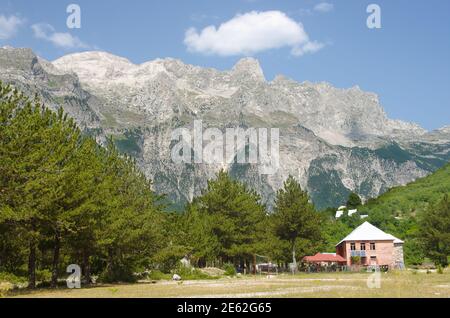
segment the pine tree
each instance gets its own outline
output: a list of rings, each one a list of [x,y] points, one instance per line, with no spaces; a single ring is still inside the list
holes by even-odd
[[[28,243],[28,264],[29,288],[35,288],[35,279],[37,244],[42,234],[45,219],[42,213],[45,208],[44,198],[50,194],[49,189],[43,182],[43,177],[46,173],[42,166],[49,154],[45,151],[48,141],[44,136],[52,122],[52,114],[44,109],[37,101],[32,104],[28,99],[7,87],[0,85],[1,110],[0,153],[0,159],[2,163],[1,180],[2,196],[0,200],[0,209],[3,221],[20,230]]]
[[[315,210],[306,192],[302,190],[300,184],[290,175],[284,185],[276,194],[274,213],[271,217],[272,225],[276,236],[288,242],[290,246],[290,250],[292,254],[292,261],[295,267],[297,263],[296,252],[299,251],[303,253],[313,249],[320,243],[321,233],[320,223],[321,219],[319,214]]]
[[[448,265],[448,258],[450,254],[450,200],[447,193],[440,202],[430,207],[427,212],[423,214],[420,223],[420,236],[424,247],[425,255],[434,261],[438,265],[445,267]]]
[[[354,193],[356,192],[351,192],[349,195],[348,199],[346,204],[348,209],[354,209],[361,205],[362,203],[361,199],[358,194]]]
[[[219,257],[223,262],[248,263],[253,260],[253,254],[257,252],[259,243],[262,238],[263,227],[266,216],[265,208],[260,202],[260,196],[238,181],[232,180],[226,172],[220,171],[215,179],[208,182],[208,186],[204,194],[194,200],[192,209],[196,210],[202,223],[197,230],[204,229],[211,237],[203,239],[204,244],[211,243],[212,245],[207,254],[211,257]]]

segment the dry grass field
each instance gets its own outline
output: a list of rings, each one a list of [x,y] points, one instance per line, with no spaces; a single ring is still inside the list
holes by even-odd
[[[230,278],[223,278],[215,280],[202,280],[175,282],[171,281],[143,282],[132,284],[99,285],[94,287],[77,289],[59,289],[55,290],[43,289],[30,292],[26,291],[8,295],[12,297],[51,297],[63,298],[142,297],[148,298],[155,297],[171,297],[190,298],[213,297],[225,298],[230,297],[273,297],[277,298],[288,297],[346,297],[350,298],[357,297],[404,297],[408,298],[439,297],[450,298],[450,274],[447,270],[444,274],[404,271],[400,272],[381,273],[380,288],[369,288],[367,282],[370,278],[368,273],[330,273],[289,275],[285,274],[272,277],[262,276],[253,276]]]

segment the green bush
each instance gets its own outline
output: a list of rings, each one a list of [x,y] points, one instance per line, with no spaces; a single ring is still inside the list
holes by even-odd
[[[152,270],[148,275],[148,279],[153,280],[167,280],[171,279],[171,275],[170,274],[166,274],[158,270]]]
[[[423,263],[425,258],[423,246],[417,238],[409,238],[411,239],[405,241],[404,247],[405,261],[407,265],[419,265]]]
[[[177,268],[179,261],[186,255],[187,249],[182,246],[169,246],[159,251],[152,259],[155,265],[154,267],[164,273],[170,273],[173,269]]]
[[[36,281],[41,282],[49,282],[51,279],[51,275],[52,277],[51,271],[47,269],[44,269],[40,270],[36,270]]]
[[[235,276],[236,274],[236,269],[234,265],[230,263],[227,263],[223,265],[223,268],[225,272],[224,274],[227,276]]]
[[[37,287],[40,288],[50,288],[51,286],[51,281],[49,280],[45,280],[47,281],[42,281],[38,283],[37,282]],[[66,281],[58,281],[57,284],[58,287],[67,287],[67,285]]]
[[[0,298],[7,296],[8,293],[12,290],[19,288],[25,287],[27,284],[27,280],[26,278],[17,276],[13,274],[4,272],[0,272]]]
[[[205,273],[198,269],[191,267],[187,267],[185,266],[180,262],[177,266],[172,272],[172,274],[178,274],[182,279],[183,280],[193,280],[212,279],[216,279],[220,277],[216,276],[211,276]]]
[[[359,256],[351,256],[351,264],[359,265],[361,261],[361,257]]]
[[[116,265],[114,268],[110,269],[106,269],[99,275],[98,280],[99,282],[106,283],[122,282],[133,283],[137,281],[136,277],[130,269],[129,267]]]
[[[20,277],[10,273],[4,272],[0,272],[0,282],[6,282],[14,284],[23,284],[27,282],[27,278],[23,277]]]

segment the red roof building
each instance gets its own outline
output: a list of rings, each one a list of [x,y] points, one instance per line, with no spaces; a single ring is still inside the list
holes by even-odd
[[[307,263],[331,263],[344,264],[346,263],[346,259],[339,255],[338,255],[331,253],[317,253],[316,255],[312,256],[307,256],[303,258],[303,261]]]

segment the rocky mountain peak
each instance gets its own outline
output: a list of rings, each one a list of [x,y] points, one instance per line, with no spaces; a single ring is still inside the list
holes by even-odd
[[[14,48],[6,46],[1,48],[0,49],[0,68],[13,69],[28,70],[32,68],[37,61],[37,57],[31,49],[27,48]]]
[[[55,64],[61,64],[64,62],[70,62],[73,64],[79,64],[89,62],[93,62],[102,64],[107,65],[117,63],[120,65],[132,66],[135,65],[127,59],[119,56],[114,55],[110,53],[102,51],[88,51],[84,52],[66,55],[58,59],[53,62]]]
[[[150,61],[137,65],[126,59],[104,52],[87,52],[67,55],[51,63],[36,56],[31,49],[0,48],[0,80],[14,85],[29,96],[39,94],[46,105],[53,109],[61,107],[84,129],[102,142],[109,135],[115,136],[120,150],[135,157],[143,172],[154,181],[155,192],[168,195],[171,199],[181,204],[199,194],[218,170],[218,165],[199,164],[188,167],[171,162],[171,133],[180,126],[189,127],[197,119],[204,121],[204,126],[224,128],[239,125],[250,127],[280,127],[280,169],[273,176],[260,176],[256,165],[219,165],[258,191],[269,207],[278,189],[289,174],[296,176],[319,208],[341,205],[351,190],[366,198],[376,196],[392,186],[405,184],[434,170],[450,159],[450,126],[428,133],[418,125],[388,118],[375,94],[366,92],[357,87],[345,89],[335,87],[329,83],[298,82],[280,75],[270,82],[265,81],[263,72],[257,60],[252,58],[241,59],[231,70],[224,71],[187,64],[179,60],[167,58]]]
[[[443,127],[442,127],[438,129],[439,132],[446,133],[450,133],[450,125],[448,125]]]
[[[293,79],[289,78],[284,75],[280,74],[279,74],[274,77],[274,78],[271,82],[272,84],[281,85],[287,85],[292,83],[296,83]]]
[[[232,73],[238,75],[249,77],[252,79],[261,81],[265,81],[265,79],[263,71],[258,60],[254,58],[248,57],[240,59],[237,63],[236,63],[232,69]]]
[[[132,63],[128,59],[113,55],[106,52],[90,51],[88,52],[77,53],[64,56],[52,62],[52,64],[59,69],[68,72],[73,72],[77,74],[81,81],[89,83],[113,79],[122,76],[138,66]]]

